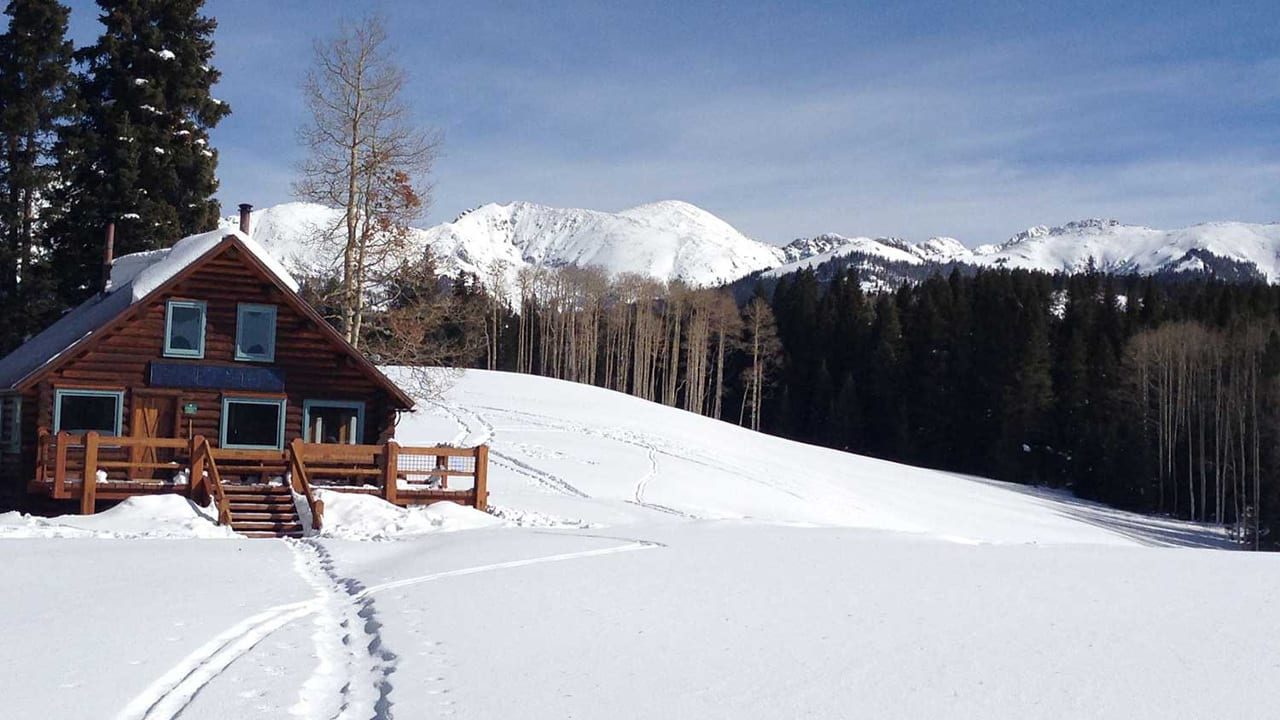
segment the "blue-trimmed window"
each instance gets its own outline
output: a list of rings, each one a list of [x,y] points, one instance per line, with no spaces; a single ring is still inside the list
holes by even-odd
[[[54,432],[64,431],[75,434],[91,431],[96,431],[103,435],[117,436],[121,435],[121,426],[123,411],[123,391],[64,389],[57,389],[55,393],[54,416]]]
[[[361,444],[364,431],[365,403],[357,401],[329,400],[305,400],[304,405],[304,441],[310,443],[349,444]]]
[[[0,395],[0,452],[17,453],[21,451],[21,417],[22,409],[21,396],[16,394]]]
[[[204,358],[207,305],[204,301],[186,300],[169,300],[166,306],[164,357]]]
[[[284,449],[285,399],[241,397],[224,397],[222,403],[220,446],[224,448],[259,449]]]
[[[241,361],[268,362],[274,361],[276,334],[276,306],[241,303],[237,307],[237,324],[234,360]]]

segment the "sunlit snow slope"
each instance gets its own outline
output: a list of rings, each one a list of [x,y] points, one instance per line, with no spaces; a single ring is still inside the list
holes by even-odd
[[[1118,512],[1057,493],[886,462],[758,434],[729,424],[595,387],[533,376],[469,370],[440,403],[423,403],[418,412],[401,420],[397,437],[406,444],[432,444],[442,441],[491,444],[491,503],[516,517],[523,513],[606,525],[688,519],[748,519],[771,522],[864,527],[917,533],[960,542],[991,543],[1217,544],[1215,536],[1190,526]]]

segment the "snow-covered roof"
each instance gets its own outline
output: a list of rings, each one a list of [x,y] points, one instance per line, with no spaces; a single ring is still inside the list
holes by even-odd
[[[59,357],[131,306],[143,300],[170,279],[206,255],[227,236],[233,236],[285,285],[296,292],[300,285],[274,257],[249,236],[237,230],[220,229],[184,238],[167,249],[125,255],[114,260],[107,288],[65,314],[49,327],[0,360],[0,390],[13,389],[33,373]]]
[[[107,292],[129,285],[134,303],[139,301],[175,275],[196,261],[229,235],[234,236],[289,288],[296,292],[299,287],[298,283],[279,262],[264,248],[250,237],[238,230],[220,229],[184,238],[168,249],[137,253],[120,257],[113,262]]]

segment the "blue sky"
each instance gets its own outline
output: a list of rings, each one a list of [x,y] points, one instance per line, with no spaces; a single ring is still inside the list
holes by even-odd
[[[301,155],[294,131],[306,116],[298,88],[314,38],[332,34],[343,16],[373,10],[386,15],[393,42],[411,78],[407,98],[423,123],[444,131],[444,153],[433,171],[433,205],[420,224],[443,222],[480,203],[520,200],[612,211],[670,197],[699,204],[757,239],[777,243],[822,232],[902,236],[915,241],[945,233],[972,245],[1000,241],[1024,227],[1098,216],[1165,228],[1222,219],[1280,221],[1280,2],[1106,2],[662,3],[334,2],[315,0],[208,0],[205,11],[219,20],[216,65],[225,74],[216,92],[234,111],[215,131],[224,209],[246,200],[260,206],[290,200],[293,164]],[[98,34],[95,5],[79,0],[72,4],[72,36],[81,45]]]

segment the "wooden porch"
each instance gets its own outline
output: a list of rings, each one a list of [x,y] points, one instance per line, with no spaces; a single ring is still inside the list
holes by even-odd
[[[248,534],[269,530],[267,524],[292,531],[297,516],[289,517],[280,496],[287,478],[292,491],[306,498],[315,530],[323,525],[323,504],[315,495],[314,489],[373,495],[403,507],[446,501],[487,510],[487,445],[468,448],[399,446],[394,440],[381,445],[312,444],[296,439],[283,450],[252,450],[215,447],[199,434],[189,439],[103,436],[95,432],[78,434],[39,429],[35,477],[28,485],[29,492],[61,500],[79,500],[82,514],[93,514],[98,500],[118,500],[140,495],[181,494],[204,506],[212,500],[218,508],[218,523],[248,528]],[[241,515],[254,518],[237,523],[234,512],[237,502],[247,509]]]

